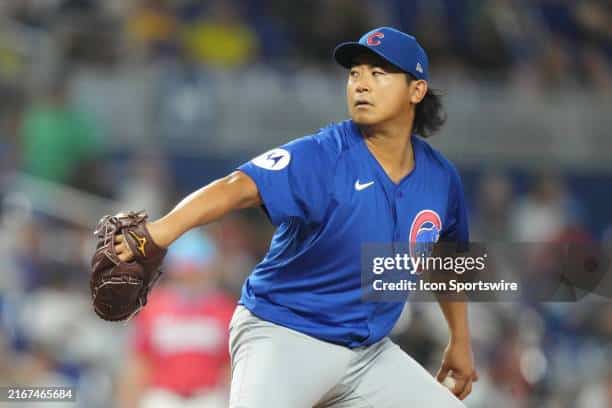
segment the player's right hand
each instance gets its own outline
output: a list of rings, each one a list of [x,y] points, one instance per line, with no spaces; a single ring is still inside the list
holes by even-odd
[[[146,230],[148,231],[149,235],[156,247],[162,248],[163,249],[168,247],[167,240],[163,233],[165,229],[163,225],[159,225],[155,222],[147,222],[145,225]],[[125,240],[124,234],[117,234],[114,238],[115,249],[120,260],[124,262],[128,262],[134,260],[135,257],[132,250]]]
[[[128,262],[134,259],[134,256],[130,248],[127,244],[122,234],[116,234],[114,240],[115,250],[119,258],[122,262]]]
[[[451,341],[446,348],[443,358],[442,364],[438,372],[436,377],[439,382],[443,383],[447,376],[451,375],[455,383],[454,388],[450,391],[461,400],[465,399],[472,391],[472,383],[478,381],[478,375],[474,365],[472,350],[469,341],[461,342],[457,342]]]

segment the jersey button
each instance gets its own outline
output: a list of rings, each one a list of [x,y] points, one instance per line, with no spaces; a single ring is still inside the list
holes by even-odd
[[[403,196],[403,195],[402,191],[398,191],[397,193],[397,197],[400,198],[404,197]]]

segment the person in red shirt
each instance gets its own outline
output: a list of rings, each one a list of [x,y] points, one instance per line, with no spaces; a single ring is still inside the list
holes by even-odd
[[[180,239],[169,251],[164,265],[165,275],[160,286],[151,293],[148,305],[134,319],[130,346],[129,359],[122,371],[121,388],[119,392],[119,405],[124,408],[189,407],[194,406],[206,408],[227,407],[228,386],[230,375],[228,347],[228,328],[236,301],[216,288],[215,247],[200,231],[192,231]]]

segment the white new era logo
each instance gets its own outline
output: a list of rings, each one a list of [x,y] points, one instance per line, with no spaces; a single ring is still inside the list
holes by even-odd
[[[423,73],[423,69],[420,63],[418,62],[416,66],[416,71],[422,73]]]

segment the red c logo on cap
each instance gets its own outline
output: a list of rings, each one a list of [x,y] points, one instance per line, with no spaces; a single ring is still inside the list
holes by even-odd
[[[381,44],[381,43],[380,39],[384,38],[384,34],[381,32],[374,32],[367,37],[367,44],[371,46],[377,46]]]

